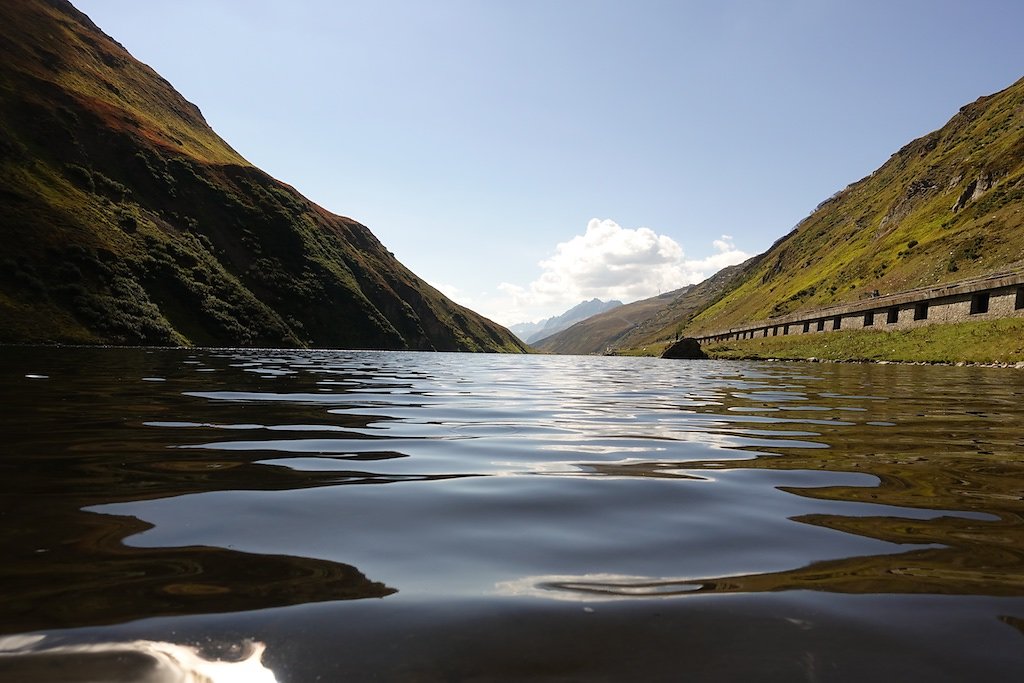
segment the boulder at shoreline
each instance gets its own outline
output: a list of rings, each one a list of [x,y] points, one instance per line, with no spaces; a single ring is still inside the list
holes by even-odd
[[[674,344],[664,351],[661,357],[669,359],[708,359],[707,354],[702,350],[699,342],[695,338],[689,337],[685,337],[675,342]]]

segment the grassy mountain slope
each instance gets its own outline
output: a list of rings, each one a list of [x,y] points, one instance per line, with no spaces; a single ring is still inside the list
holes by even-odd
[[[503,328],[448,300],[405,268],[359,223],[330,213],[248,163],[215,134],[198,110],[150,68],[140,63],[64,0],[20,0],[0,5],[0,240],[0,341],[286,346],[523,352],[524,346]]]
[[[1021,267],[1024,256],[1024,78],[1007,89],[963,107],[943,128],[907,144],[871,175],[845,188],[822,204],[786,236],[776,242],[734,290],[695,316],[684,331],[692,336],[737,324],[869,297],[875,289],[883,294]]]
[[[637,311],[628,324],[614,330],[593,318],[537,345],[540,350],[563,353],[591,353],[659,348],[678,334],[692,337],[748,322],[870,297],[875,289],[884,294],[1024,267],[1024,78],[1003,91],[966,105],[941,129],[907,144],[871,175],[834,194],[766,252],[693,288],[628,305],[623,312]]]

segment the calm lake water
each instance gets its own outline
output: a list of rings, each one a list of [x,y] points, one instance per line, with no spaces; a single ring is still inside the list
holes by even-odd
[[[0,349],[3,448],[0,452],[0,680],[157,680],[154,662],[203,671],[215,681],[678,681],[1024,681],[1024,372],[1010,369],[680,361],[628,358],[245,350],[5,349]]]

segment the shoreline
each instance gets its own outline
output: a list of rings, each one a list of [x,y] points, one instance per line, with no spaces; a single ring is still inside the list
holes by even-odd
[[[921,366],[968,367],[975,367],[1024,370],[1024,361],[1014,362],[942,361],[915,361],[876,359],[833,359],[812,357],[802,358],[767,357],[754,355],[746,356],[719,356],[709,355],[708,360],[722,360],[731,361],[736,360],[770,362],[793,362],[839,364],[863,364],[886,365]]]
[[[929,325],[907,330],[839,330],[821,334],[802,334],[715,342],[702,345],[702,349],[709,357],[720,358],[809,360],[814,358],[819,362],[861,362],[936,365],[971,365],[1001,367],[1015,367],[1024,361],[1024,318],[1004,318],[996,320]]]

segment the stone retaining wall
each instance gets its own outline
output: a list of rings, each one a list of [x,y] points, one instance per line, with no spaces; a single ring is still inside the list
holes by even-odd
[[[879,296],[848,304],[798,313],[749,324],[697,338],[701,343],[857,329],[890,330],[907,329],[931,324],[961,322],[969,320],[989,320],[1008,317],[1024,317],[1024,272],[1014,272],[972,279],[935,287],[918,289],[885,296]]]

